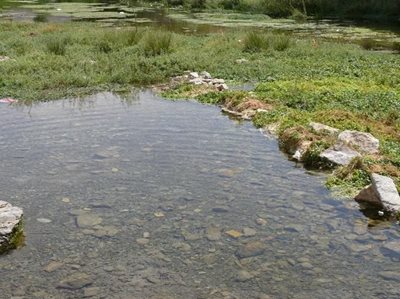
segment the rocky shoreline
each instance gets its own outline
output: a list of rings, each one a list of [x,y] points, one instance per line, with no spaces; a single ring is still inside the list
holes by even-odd
[[[264,133],[278,139],[281,149],[289,155],[290,159],[310,165],[319,166],[314,168],[334,170],[338,167],[347,167],[353,163],[357,163],[357,159],[367,156],[379,155],[381,142],[370,133],[353,130],[341,130],[316,122],[310,122],[303,133],[304,127],[291,127],[278,134],[279,123],[271,123],[260,130]],[[362,189],[354,198],[360,205],[377,208],[380,216],[398,216],[400,212],[400,197],[393,179],[375,172],[368,172],[371,184]],[[193,91],[190,95],[194,98],[211,92],[221,92],[230,90],[223,79],[213,79],[209,73],[204,71],[200,73],[187,71],[181,76],[173,77],[169,83],[153,87],[157,93],[179,88],[181,86],[188,85],[193,87]],[[233,101],[225,101],[219,105],[222,111],[243,120],[251,120],[258,114],[273,111],[274,107],[252,97],[249,91],[249,97],[245,100],[237,102]],[[330,146],[316,153],[315,148],[317,143],[322,141]]]

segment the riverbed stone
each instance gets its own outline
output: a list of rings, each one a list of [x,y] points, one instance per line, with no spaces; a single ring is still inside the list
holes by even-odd
[[[351,161],[353,158],[362,156],[359,153],[348,146],[342,143],[338,143],[324,151],[320,154],[320,157],[326,159],[331,162],[338,165],[348,165]]]
[[[246,228],[243,228],[243,235],[246,237],[250,237],[255,236],[257,232],[255,231],[257,230],[248,227],[244,227]]]
[[[209,226],[206,231],[206,238],[210,241],[216,241],[220,239],[221,237],[221,232],[220,228],[219,228],[215,226]]]
[[[391,241],[386,243],[382,246],[382,250],[387,252],[391,254],[396,254],[394,255],[400,256],[400,242],[396,241]]]
[[[64,266],[64,263],[59,261],[53,261],[49,263],[43,270],[46,272],[50,273],[55,271]]]
[[[249,272],[245,270],[242,270],[238,271],[238,272],[236,276],[235,281],[240,282],[244,282],[249,280],[253,278],[255,276],[253,275]]]
[[[87,287],[89,288],[85,288],[84,291],[83,297],[86,298],[97,296],[100,294],[101,290],[99,287]]]
[[[201,77],[205,79],[212,79],[212,78],[211,74],[205,71],[202,71],[200,74]]]
[[[391,280],[393,281],[400,282],[400,273],[397,271],[382,271],[378,273],[379,276],[387,280]]]
[[[4,201],[0,201],[0,253],[4,252],[8,250],[16,247],[19,239],[22,234],[22,223],[23,211],[21,208],[13,206],[9,203]]]
[[[57,286],[57,288],[75,290],[80,289],[93,283],[93,280],[91,276],[85,273],[83,273],[77,272],[70,275],[61,280]]]
[[[77,223],[78,227],[83,228],[85,228],[95,226],[101,223],[102,222],[102,218],[101,218],[97,215],[93,213],[91,213],[85,212],[87,213],[82,213],[77,216]]]
[[[379,140],[369,133],[362,132],[351,130],[345,130],[338,135],[338,140],[358,149],[362,152],[369,154],[375,154],[379,152]]]
[[[259,241],[254,241],[243,245],[235,252],[235,255],[239,258],[246,258],[261,255],[265,252],[266,248],[266,246],[263,242]]]

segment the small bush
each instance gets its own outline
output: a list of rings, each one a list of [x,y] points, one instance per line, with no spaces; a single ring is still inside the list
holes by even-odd
[[[149,56],[154,56],[163,54],[171,52],[172,48],[172,34],[169,32],[157,31],[153,31],[155,32],[149,32],[146,36],[143,42],[143,49],[146,55]]]
[[[249,32],[245,37],[243,43],[244,47],[244,51],[249,52],[259,52],[268,48],[268,42],[266,38],[262,33],[256,32]]]
[[[376,46],[376,41],[375,41],[372,39],[364,39],[360,41],[360,44],[363,49],[368,50],[373,50]]]
[[[56,55],[65,55],[66,51],[66,48],[69,42],[69,41],[67,38],[63,37],[51,37],[46,40],[46,47],[48,51],[49,52]]]
[[[275,50],[279,51],[283,51],[290,47],[291,41],[290,37],[284,34],[274,35],[272,45]]]

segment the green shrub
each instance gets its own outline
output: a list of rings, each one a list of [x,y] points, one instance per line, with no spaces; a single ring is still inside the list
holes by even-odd
[[[252,32],[247,33],[244,39],[243,43],[244,47],[244,51],[249,52],[259,52],[268,48],[269,45],[267,40],[264,34],[257,32],[252,31]]]
[[[360,44],[363,49],[368,50],[373,50],[376,46],[377,45],[375,40],[371,39],[364,39],[360,41]]]
[[[284,34],[280,34],[272,37],[272,46],[275,50],[279,51],[283,51],[290,47],[291,41],[290,37]]]
[[[69,39],[65,37],[60,37],[52,36],[45,40],[46,47],[48,52],[57,55],[65,55],[67,46],[69,43]]]
[[[168,53],[172,51],[172,35],[170,32],[158,31],[151,31],[153,32],[148,32],[144,39],[143,44],[143,49],[146,55],[149,56],[155,56]]]

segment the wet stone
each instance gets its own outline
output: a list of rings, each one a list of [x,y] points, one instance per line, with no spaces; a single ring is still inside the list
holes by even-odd
[[[53,261],[49,263],[43,270],[50,273],[55,271],[64,266],[64,263],[57,261]]]
[[[85,288],[84,291],[83,297],[86,298],[92,297],[96,296],[100,294],[101,290],[99,287],[87,287],[89,288]]]
[[[249,280],[253,278],[254,276],[250,273],[249,272],[244,270],[240,270],[237,274],[236,279],[235,277],[235,281],[240,282],[244,282]]]
[[[253,241],[241,246],[235,253],[236,256],[240,258],[246,258],[261,255],[265,252],[266,248],[265,244],[259,241]]]
[[[82,213],[77,216],[77,223],[78,227],[82,228],[91,227],[100,224],[102,221],[102,219],[98,216],[96,214],[90,213]]]
[[[261,226],[263,226],[267,224],[267,220],[266,220],[262,218],[258,218],[255,220],[256,224],[257,224]]]
[[[145,245],[149,243],[149,239],[145,238],[140,238],[136,239],[136,242],[140,245]]]
[[[207,228],[206,232],[206,236],[209,241],[216,241],[220,239],[221,237],[221,232],[219,228],[215,226],[211,226]]]
[[[229,207],[223,206],[220,206],[212,208],[212,211],[216,213],[225,213],[229,212]]]
[[[400,282],[400,273],[397,271],[382,271],[378,273],[379,276],[386,280],[392,280],[390,281]]]
[[[69,276],[68,276],[58,283],[57,288],[74,290],[79,289],[80,289],[93,283],[92,277],[85,273],[75,273]]]
[[[257,230],[250,228],[247,227],[243,228],[243,235],[246,237],[250,237],[255,236],[257,232],[255,231]]]

